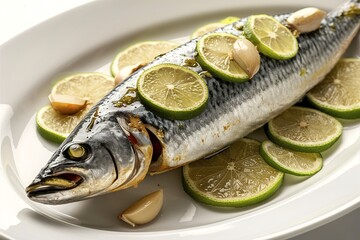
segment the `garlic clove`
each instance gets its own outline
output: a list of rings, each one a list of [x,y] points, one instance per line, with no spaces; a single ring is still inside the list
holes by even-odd
[[[145,224],[153,220],[159,213],[162,207],[163,203],[163,190],[161,189],[145,196],[134,203],[119,215],[119,219],[124,221],[134,227],[137,225]]]
[[[67,115],[71,115],[76,113],[85,108],[86,104],[87,104],[87,100],[74,96],[69,95],[55,94],[51,93],[48,97],[52,107],[55,110],[62,114]]]
[[[310,32],[317,30],[320,26],[321,22],[325,17],[326,16],[326,12],[321,10],[317,8],[309,7],[310,8],[305,8],[297,11],[290,15],[290,16],[287,20],[288,23],[294,28],[301,33],[305,33]]]
[[[257,73],[260,67],[260,55],[257,49],[253,44],[253,43],[248,40],[244,38],[242,38],[238,40],[233,44],[232,55],[232,56],[236,63],[246,72],[250,79]]]
[[[130,65],[123,68],[119,70],[119,71],[115,78],[115,85],[117,85],[123,81],[127,78],[133,73],[142,67],[146,65],[147,64],[143,62],[134,65]]]

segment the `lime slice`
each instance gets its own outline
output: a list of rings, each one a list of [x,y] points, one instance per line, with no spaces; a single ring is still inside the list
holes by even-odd
[[[66,139],[69,134],[76,126],[79,123],[86,113],[85,111],[80,111],[79,113],[72,115],[63,115],[54,110],[50,105],[49,105],[42,108],[37,112],[36,117],[36,121],[37,129],[40,135],[44,138],[48,140],[53,142],[60,143]]]
[[[222,27],[226,25],[226,23],[216,22],[214,23],[210,23],[203,26],[195,30],[191,35],[191,39],[197,38],[198,37],[215,30]]]
[[[182,120],[189,119],[198,115],[204,110],[207,104],[208,96],[208,89],[205,81],[195,72],[184,67],[173,64],[159,64],[148,69],[142,73],[137,82],[137,87],[140,99],[143,103],[147,107],[157,114],[165,118]]]
[[[342,134],[342,126],[340,122],[334,118],[317,110],[301,107],[291,107],[280,115],[269,121],[267,132],[270,139],[279,145],[296,151],[307,152],[321,152],[331,147]]]
[[[229,24],[236,22],[240,20],[240,18],[232,16],[228,16],[230,17],[227,17],[223,19],[222,19],[219,21],[220,23]]]
[[[327,113],[335,117],[350,119],[360,118],[360,59],[352,58],[354,59],[341,59],[334,68],[325,78],[325,79],[308,93],[307,97],[311,104],[322,111]]]
[[[114,79],[110,76],[99,73],[80,73],[74,75],[68,76],[58,81],[52,89],[51,93],[67,95],[83,98],[88,100],[85,108],[77,113],[72,115],[64,115],[57,112],[50,106],[46,106],[39,110],[36,116],[36,121],[38,132],[46,139],[55,142],[61,143],[84,117],[93,105],[103,98],[106,94],[112,90],[114,86]]]
[[[222,152],[210,158],[197,161],[189,164],[183,167],[183,186],[185,191],[193,198],[203,203],[217,206],[230,207],[239,207],[246,206],[257,203],[266,199],[275,193],[282,183],[284,174],[268,165],[259,154],[259,142],[249,139],[241,139]]]
[[[265,55],[275,59],[283,60],[288,59],[293,57],[297,54],[298,48],[298,44],[297,40],[293,35],[290,30],[270,16],[266,15],[253,15],[248,18],[244,26],[244,33],[247,39],[253,42],[257,46],[259,51]]]
[[[132,45],[118,53],[114,59],[111,65],[111,74],[115,77],[122,68],[129,66],[136,66],[140,64],[146,64],[154,60],[154,58],[160,55],[170,51],[177,47],[178,45],[177,43],[169,41],[146,41],[148,42],[143,42]]]
[[[196,49],[198,53],[196,59],[203,68],[208,71],[214,76],[226,81],[235,82],[241,82],[245,81],[249,79],[249,76],[241,68],[235,61],[232,56],[232,50],[234,42],[240,38],[231,34],[221,33],[211,33],[202,37],[197,43]]]
[[[281,147],[275,144],[270,141],[266,140],[261,145],[260,150],[260,154],[268,164],[282,172],[294,175],[301,176],[311,176],[320,171],[323,165],[323,161],[322,157],[320,153],[309,153],[294,151]]]

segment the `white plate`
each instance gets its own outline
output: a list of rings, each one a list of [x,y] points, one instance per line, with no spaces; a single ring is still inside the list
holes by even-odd
[[[37,109],[47,103],[46,97],[51,87],[51,81],[64,72],[93,71],[108,63],[119,49],[137,41],[153,39],[173,39],[190,34],[195,28],[205,23],[214,21],[230,15],[245,16],[255,13],[281,13],[312,5],[313,1],[307,0],[297,3],[291,3],[285,0],[275,0],[265,3],[253,0],[243,1],[224,0],[220,1],[202,1],[184,0],[172,3],[168,1],[156,0],[138,2],[127,0],[120,1],[108,0],[91,3],[60,15],[29,30],[1,46],[0,97],[0,149],[0,214],[0,229],[7,235],[17,239],[67,239],[132,239],[207,239],[211,238],[244,239],[288,237],[318,226],[356,208],[360,203],[360,182],[356,180],[360,172],[360,151],[358,147],[360,143],[360,125],[353,122],[346,122],[343,136],[333,149],[325,153],[325,165],[322,171],[313,177],[305,180],[287,176],[284,185],[276,195],[263,203],[248,208],[227,210],[208,207],[195,202],[182,191],[179,170],[148,178],[138,189],[131,189],[75,203],[58,206],[49,206],[33,203],[25,197],[24,188],[46,162],[56,147],[37,135],[34,122],[34,115]],[[135,199],[144,194],[156,189],[159,185],[165,189],[165,203],[160,217],[150,224],[134,229],[116,220],[117,213]],[[317,1],[315,5],[328,11],[343,1]],[[359,54],[359,46],[353,43],[351,54]],[[45,218],[38,213],[54,219]]]

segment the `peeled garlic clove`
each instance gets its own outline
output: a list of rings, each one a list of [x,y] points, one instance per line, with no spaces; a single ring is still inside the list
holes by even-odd
[[[146,65],[146,63],[138,63],[138,64],[127,66],[121,69],[120,70],[116,76],[115,79],[115,84],[118,85],[119,83],[123,81],[133,73],[137,70]]]
[[[75,114],[84,108],[85,108],[87,101],[84,99],[75,96],[56,94],[50,94],[48,97],[53,108],[55,110],[62,114],[67,115]]]
[[[119,218],[134,227],[137,225],[145,224],[153,220],[159,213],[162,207],[163,203],[163,190],[161,189],[145,196],[134,203],[132,205],[119,215]]]
[[[260,67],[260,57],[259,53],[254,45],[248,40],[244,38],[242,38],[238,40],[233,44],[232,55],[232,56],[236,63],[246,72],[250,79],[257,73]]]
[[[327,13],[317,8],[309,7],[310,8],[305,8],[295,12],[292,14],[290,16],[287,20],[288,23],[298,31],[301,33],[311,32],[318,29],[320,27],[321,21],[325,18],[326,14]]]

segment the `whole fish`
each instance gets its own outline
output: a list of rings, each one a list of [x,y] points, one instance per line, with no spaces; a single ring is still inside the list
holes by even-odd
[[[359,0],[348,2],[328,14],[322,23],[320,29],[308,34],[302,34],[298,37],[299,49],[298,54],[292,59],[281,61],[262,56],[260,69],[253,79],[244,83],[230,83],[208,76],[206,78],[209,90],[209,100],[207,108],[201,115],[187,121],[175,121],[162,118],[145,108],[136,97],[136,83],[139,76],[144,70],[161,63],[171,63],[185,66],[189,59],[194,59],[196,54],[195,50],[197,39],[191,40],[168,53],[158,57],[151,63],[140,69],[119,85],[99,102],[61,145],[31,184],[26,189],[28,197],[35,201],[48,204],[63,204],[134,186],[140,183],[148,173],[158,173],[172,169],[215,153],[260,127],[298,101],[328,73],[344,52],[358,31],[360,23]],[[241,35],[243,31],[237,26],[247,20],[243,19],[237,23],[228,25],[215,31]],[[289,14],[274,16],[281,22],[285,22]],[[204,70],[198,65],[189,68],[199,73]]]

